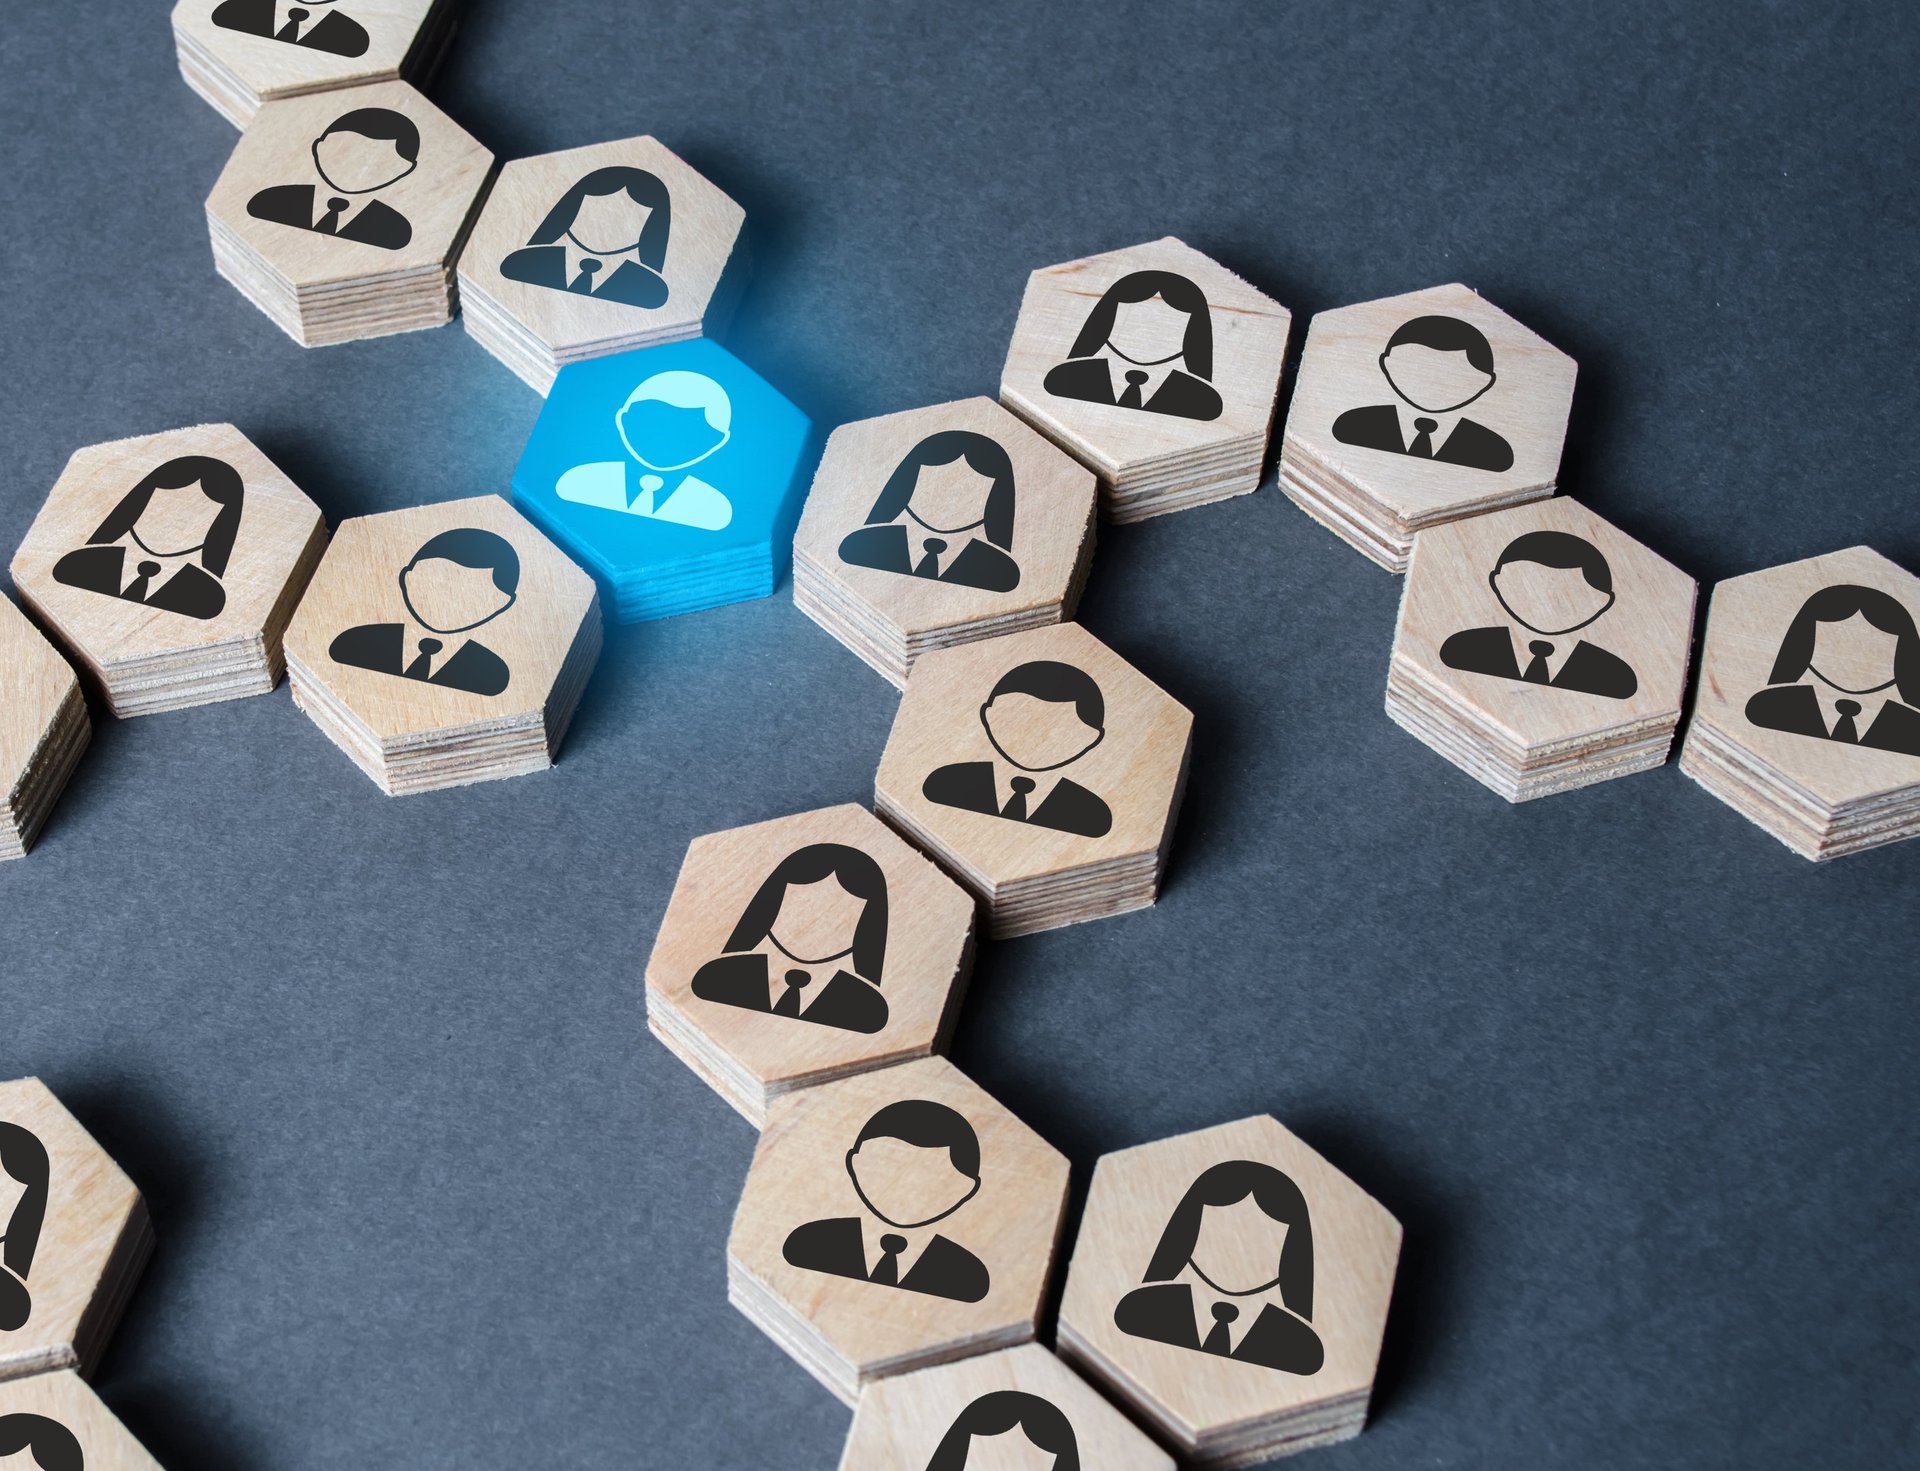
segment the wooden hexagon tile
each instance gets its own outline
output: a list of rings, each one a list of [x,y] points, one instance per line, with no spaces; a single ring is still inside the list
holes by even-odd
[[[1102,485],[1104,512],[1116,522],[1132,521],[1253,491],[1261,477],[1291,320],[1288,310],[1197,250],[1171,237],[1038,270],[1029,278],[999,386],[1002,401],[1097,471]]]
[[[1577,372],[1574,360],[1468,288],[1455,283],[1320,313],[1311,321],[1282,441],[1280,484],[1301,508],[1383,567],[1404,572],[1415,533],[1449,521],[1553,495]]]
[[[1237,1467],[1357,1435],[1365,1421],[1398,1260],[1402,1228],[1388,1212],[1276,1120],[1262,1115],[1107,1155],[1097,1162],[1068,1273],[1058,1327],[1059,1348],[1170,1440],[1184,1460],[1200,1467]]]
[[[133,1184],[39,1080],[30,1078],[0,1084],[0,1380],[71,1368],[90,1373],[117,1323],[152,1250],[152,1238],[144,1202]]]
[[[599,652],[603,633],[593,581],[501,498],[487,495],[343,521],[286,635],[287,662],[294,701],[386,792],[396,795],[543,770],[552,762]]]
[[[652,137],[643,136],[505,163],[460,258],[459,275],[463,323],[475,340],[537,390],[547,392],[562,365],[703,335],[723,323],[739,293],[747,261],[739,240],[745,214],[737,203]]]
[[[266,103],[248,127],[205,204],[216,269],[298,343],[316,346],[442,325],[452,318],[454,258],[493,166],[492,155],[413,87],[394,81]]]
[[[1062,624],[925,655],[910,677],[876,776],[876,805],[881,814],[950,868],[988,907],[990,934],[1006,937],[1141,908],[1154,902],[1184,784],[1192,727],[1191,714],[1078,624]]]
[[[179,0],[171,14],[179,67],[188,85],[238,128],[247,126],[264,101],[398,78],[424,82],[438,64],[455,28],[456,0],[197,0]]]
[[[770,1100],[801,1087],[925,1055],[945,1044],[971,966],[975,906],[971,897],[863,807],[847,804],[702,836],[690,845],[647,966],[648,1025],[658,1038],[752,1122],[763,1123]]]
[[[91,726],[78,679],[66,660],[11,601],[0,595],[0,681],[7,693],[0,701],[0,860],[20,858],[35,841],[91,738]]]
[[[1032,1339],[1055,1253],[1069,1171],[1065,1158],[945,1060],[937,1056],[874,1071],[774,1099],[738,1207],[728,1245],[729,1300],[849,1405],[870,1381]]]
[[[1693,579],[1571,498],[1553,498],[1423,531],[1416,537],[1390,662],[1386,707],[1391,719],[1510,802],[1544,796],[1658,766],[1666,761],[1683,706],[1696,588]]]
[[[1698,693],[1680,763],[1682,771],[1806,858],[1826,860],[1920,835],[1920,578],[1863,545],[1738,577],[1715,586],[1708,615]]]
[[[269,692],[283,668],[282,635],[325,547],[326,529],[319,508],[233,425],[211,424],[87,447],[72,456],[11,563],[19,593],[96,681],[115,715],[134,716]]]
[[[1095,531],[1096,480],[1090,472],[988,398],[974,398],[843,425],[829,438],[794,540],[794,604],[896,685],[903,685],[914,659],[926,652],[1071,618],[1091,564]]]
[[[1032,1343],[878,1381],[862,1392],[838,1471],[1081,1471],[1175,1471],[1171,1457],[1069,1368],[1041,1346]]]
[[[156,1461],[76,1373],[61,1372],[0,1384],[0,1464],[23,1471],[161,1471]]]

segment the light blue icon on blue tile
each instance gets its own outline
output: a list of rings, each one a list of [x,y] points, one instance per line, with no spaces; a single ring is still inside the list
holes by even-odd
[[[633,622],[769,595],[786,567],[803,489],[798,478],[813,439],[810,421],[764,380],[719,345],[701,338],[573,364],[560,370],[513,476],[513,501],[608,588],[614,620]]]

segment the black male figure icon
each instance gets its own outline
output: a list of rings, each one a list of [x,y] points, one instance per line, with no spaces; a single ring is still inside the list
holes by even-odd
[[[1612,608],[1615,598],[1611,568],[1598,547],[1578,535],[1544,529],[1517,536],[1502,551],[1488,580],[1496,598],[1524,635],[1496,625],[1453,633],[1441,646],[1440,657],[1448,668],[1615,699],[1630,699],[1640,686],[1634,670],[1622,658],[1582,638],[1568,645],[1565,637],[1593,623]],[[1524,638],[1524,658],[1515,645]]]
[[[1460,318],[1427,314],[1404,323],[1392,335],[1379,358],[1380,369],[1401,403],[1349,408],[1335,419],[1331,432],[1341,443],[1496,473],[1508,471],[1515,461],[1511,445],[1501,434],[1459,413],[1490,390],[1496,380],[1492,347],[1480,329]]]
[[[981,1182],[980,1146],[973,1127],[955,1110],[937,1102],[913,1098],[887,1104],[867,1119],[844,1162],[855,1193],[872,1221],[855,1216],[816,1220],[794,1228],[784,1241],[783,1259],[794,1267],[971,1304],[985,1299],[991,1283],[988,1268],[973,1252],[943,1234],[922,1235],[925,1229],[953,1215],[978,1193]]]
[[[24,1412],[0,1416],[0,1462],[21,1466],[21,1471],[85,1471],[85,1457],[78,1439],[65,1426],[45,1416]],[[23,1452],[27,1458],[23,1463],[11,1459]]]
[[[217,617],[227,605],[222,581],[242,518],[244,484],[239,473],[222,460],[193,454],[169,460],[147,475],[114,506],[82,547],[63,555],[51,572],[56,581],[167,612],[204,620]]]
[[[924,780],[923,796],[936,803],[1090,838],[1102,837],[1112,829],[1112,811],[1102,797],[1062,775],[1037,798],[1042,777],[1076,762],[1104,739],[1104,696],[1092,677],[1070,665],[1054,661],[1035,661],[1015,667],[999,679],[978,714],[990,743],[1012,771],[1003,775],[992,761],[958,762],[936,769]]]
[[[422,545],[398,576],[402,600],[415,625],[426,632],[408,649],[409,628],[401,622],[354,626],[335,637],[328,653],[338,663],[484,696],[500,695],[508,686],[511,673],[504,659],[477,639],[468,638],[449,651],[445,638],[470,632],[505,613],[516,601],[520,572],[519,558],[510,542],[493,532],[475,528],[459,528],[439,533]]]
[[[1321,1340],[1313,1326],[1314,1254],[1308,1205],[1297,1184],[1281,1170],[1257,1161],[1231,1160],[1207,1168],[1194,1181],[1169,1218],[1145,1272],[1143,1285],[1127,1293],[1115,1308],[1114,1325],[1127,1334],[1226,1359],[1299,1375],[1316,1374],[1326,1358]],[[1199,1304],[1212,1299],[1204,1316]]]
[[[402,213],[378,199],[368,199],[356,204],[356,198],[386,189],[412,173],[418,165],[421,142],[417,126],[403,114],[387,108],[361,108],[337,117],[311,146],[315,171],[332,192],[323,197],[313,184],[273,185],[254,194],[247,204],[248,214],[255,218],[388,250],[404,249],[412,241],[412,226]]]
[[[212,13],[212,22],[222,28],[352,59],[365,55],[371,43],[367,30],[342,10],[328,8],[335,0],[301,0],[297,5],[284,0],[223,0]]]
[[[1754,726],[1920,757],[1920,628],[1907,608],[1885,591],[1855,584],[1837,584],[1820,590],[1807,599],[1786,630],[1766,687],[1752,695],[1745,706],[1746,717]]]
[[[820,843],[801,848],[781,861],[753,895],[726,942],[726,953],[702,966],[690,982],[693,994],[701,1000],[864,1034],[880,1032],[888,1022],[889,1008],[879,989],[888,935],[888,899],[885,873],[868,854],[843,844]],[[774,972],[781,976],[776,996]]]

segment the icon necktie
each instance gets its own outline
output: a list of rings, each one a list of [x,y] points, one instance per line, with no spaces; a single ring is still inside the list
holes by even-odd
[[[1524,682],[1545,685],[1552,684],[1547,662],[1554,652],[1554,644],[1543,640],[1529,641],[1528,649],[1532,656],[1522,675]]]
[[[406,678],[425,681],[430,678],[432,659],[444,646],[439,639],[427,637],[418,641],[418,653],[402,673]]]
[[[1835,706],[1838,716],[1831,733],[1831,738],[1837,741],[1858,744],[1860,737],[1854,718],[1861,713],[1862,707],[1858,702],[1848,699],[1835,701]]]
[[[1117,401],[1117,406],[1137,409],[1144,408],[1142,389],[1149,376],[1146,372],[1138,369],[1132,369],[1125,372],[1126,387]]]
[[[1211,1311],[1215,1321],[1201,1346],[1204,1352],[1229,1357],[1232,1352],[1230,1325],[1239,1317],[1239,1309],[1231,1303],[1215,1303]]]
[[[1406,453],[1412,456],[1432,459],[1434,455],[1433,433],[1439,427],[1436,420],[1422,416],[1413,420],[1417,435]]]
[[[161,571],[160,563],[149,560],[142,560],[135,566],[137,575],[121,595],[126,599],[137,602],[144,602],[148,593],[152,578]]]
[[[306,9],[298,7],[289,8],[287,21],[275,34],[274,39],[285,42],[298,43],[301,26],[308,17],[309,13]]]
[[[328,199],[326,213],[314,227],[315,232],[327,235],[337,235],[341,214],[348,208],[349,200],[335,196]]]
[[[879,1239],[883,1255],[872,1271],[868,1280],[876,1285],[897,1286],[899,1275],[899,1256],[908,1244],[906,1238],[889,1232]]]
[[[1000,813],[1003,817],[1018,821],[1026,821],[1028,817],[1027,796],[1037,786],[1033,779],[1017,775],[1010,780],[1012,795]]]
[[[597,259],[589,257],[581,261],[578,273],[568,288],[570,292],[582,294],[591,294],[603,263]]]
[[[938,559],[940,554],[946,550],[948,543],[943,539],[931,536],[923,541],[924,554],[913,570],[914,576],[937,579],[939,575]]]
[[[809,985],[812,978],[806,970],[796,968],[787,970],[784,976],[785,988],[773,1007],[773,1014],[793,1018],[800,1018],[803,991]]]

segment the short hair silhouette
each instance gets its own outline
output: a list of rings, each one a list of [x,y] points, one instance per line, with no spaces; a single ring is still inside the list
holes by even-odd
[[[1880,590],[1853,584],[1838,584],[1820,590],[1807,599],[1786,632],[1768,680],[1774,685],[1798,682],[1812,665],[1818,624],[1839,622],[1858,614],[1876,628],[1896,637],[1892,674],[1901,702],[1920,707],[1920,631],[1913,616],[1896,598]]]
[[[1005,448],[988,436],[969,430],[947,430],[930,435],[913,447],[891,474],[869,512],[865,525],[883,525],[894,521],[909,507],[920,469],[964,460],[973,470],[991,481],[984,512],[982,528],[988,540],[1002,550],[1011,550],[1015,516],[1014,469]]]
[[[399,155],[411,163],[417,162],[420,145],[418,129],[412,121],[398,111],[382,108],[364,108],[350,111],[335,119],[320,136],[321,141],[336,132],[352,132],[370,139],[392,141]]]
[[[888,932],[887,880],[879,865],[865,852],[845,845],[825,843],[804,846],[782,860],[756,890],[725,944],[727,952],[751,951],[770,935],[789,885],[814,883],[831,877],[864,905],[855,929],[851,950],[852,969],[862,978],[877,984],[881,979]]]
[[[497,590],[511,597],[516,594],[520,571],[519,559],[512,545],[496,533],[479,528],[456,528],[435,535],[418,549],[404,570],[410,570],[422,561],[436,558],[448,560],[469,568],[489,570]]]
[[[1023,694],[1054,703],[1073,703],[1081,722],[1096,730],[1104,730],[1104,699],[1098,684],[1088,675],[1073,666],[1056,661],[1034,661],[1014,667],[1000,678],[988,696],[989,705],[1002,695]]]
[[[980,1151],[977,1135],[964,1117],[948,1106],[928,1100],[902,1100],[884,1106],[868,1119],[852,1146],[855,1152],[871,1139],[892,1138],[924,1148],[945,1148],[954,1168],[971,1179],[980,1179]]]
[[[1441,315],[1428,315],[1411,319],[1396,330],[1387,343],[1384,354],[1390,354],[1400,345],[1417,345],[1444,352],[1464,352],[1473,367],[1489,375],[1494,372],[1493,352],[1487,338],[1476,326],[1458,318]]]
[[[116,504],[91,535],[88,545],[111,544],[130,532],[146,510],[156,489],[175,489],[199,483],[207,498],[220,507],[198,552],[199,564],[216,578],[224,574],[241,519],[244,485],[240,474],[223,461],[207,456],[189,455],[168,460],[147,475]]]
[[[1613,588],[1610,565],[1597,547],[1579,536],[1553,530],[1542,530],[1523,534],[1513,540],[1502,550],[1493,570],[1495,574],[1510,563],[1524,561],[1558,569],[1578,568],[1591,588],[1611,595]]]
[[[31,1312],[31,1296],[24,1284],[30,1271],[44,1222],[49,1192],[50,1162],[47,1150],[35,1134],[20,1125],[0,1121],[0,1169],[24,1188],[10,1218],[0,1221],[0,1263],[7,1270],[0,1274],[0,1331],[14,1331],[24,1326]]]
[[[1146,270],[1125,275],[1110,286],[1089,314],[1068,355],[1073,358],[1091,357],[1106,345],[1112,333],[1120,305],[1139,303],[1158,297],[1188,318],[1181,355],[1185,370],[1201,378],[1212,378],[1212,338],[1210,309],[1203,290],[1186,278],[1168,271]]]
[[[648,170],[627,166],[609,166],[590,172],[568,189],[544,218],[527,243],[537,246],[555,244],[570,230],[584,201],[589,197],[603,197],[623,192],[634,202],[652,211],[642,230],[636,249],[641,262],[657,272],[663,269],[671,226],[671,205],[668,187]]]
[[[1310,1220],[1305,1197],[1292,1179],[1277,1168],[1256,1161],[1228,1161],[1210,1167],[1197,1177],[1171,1215],[1147,1267],[1144,1282],[1172,1281],[1190,1263],[1206,1207],[1227,1207],[1251,1197],[1266,1217],[1289,1226],[1275,1273],[1285,1307],[1309,1322],[1312,1316],[1314,1265]]]
[[[0,1417],[0,1456],[9,1456],[25,1450],[42,1471],[84,1471],[84,1456],[78,1440],[65,1426],[44,1416],[28,1413],[15,1413]]]
[[[960,1412],[938,1445],[925,1471],[965,1471],[973,1436],[997,1436],[1018,1427],[1035,1448],[1055,1455],[1053,1471],[1081,1471],[1077,1440],[1070,1421],[1055,1405],[1038,1396],[1018,1390],[998,1390],[981,1395]]]

